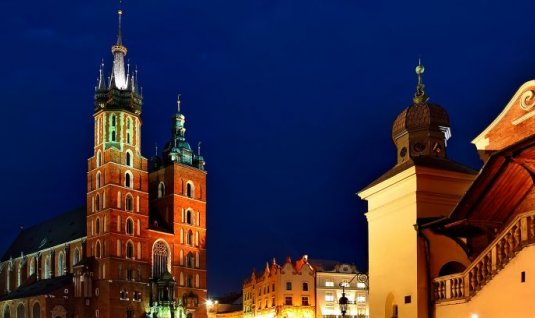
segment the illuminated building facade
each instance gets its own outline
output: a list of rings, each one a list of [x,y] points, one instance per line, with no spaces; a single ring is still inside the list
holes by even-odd
[[[94,141],[93,156],[88,159],[86,208],[74,210],[22,231],[3,256],[0,265],[0,315],[5,318],[18,317],[178,317],[203,318],[207,316],[204,304],[206,293],[206,177],[203,157],[192,150],[185,137],[185,117],[181,112],[179,99],[177,113],[172,117],[171,138],[164,148],[161,157],[155,156],[148,160],[141,153],[141,124],[142,98],[137,80],[137,71],[131,71],[125,60],[127,49],[123,44],[121,25],[123,12],[119,10],[119,29],[116,43],[112,47],[113,60],[110,79],[104,78],[104,65],[101,66],[94,102]]]
[[[368,298],[367,275],[358,271],[355,265],[328,261],[311,261],[316,272],[315,287],[316,318],[333,318],[342,316],[338,302],[343,292],[348,299],[348,308],[345,314],[347,317],[360,318],[368,318]]]
[[[532,317],[530,305],[535,294],[535,284],[529,277],[535,273],[535,211],[534,177],[535,173],[535,80],[522,85],[499,116],[473,141],[484,163],[480,171],[474,171],[447,158],[445,145],[450,135],[448,114],[441,106],[429,103],[423,89],[422,76],[424,66],[418,65],[417,70],[419,80],[414,102],[399,115],[393,124],[392,137],[397,149],[397,164],[389,171],[358,193],[368,204],[367,216],[369,235],[370,317],[416,317],[457,318]]]
[[[283,265],[278,265],[274,259],[271,264],[267,263],[264,270],[260,275],[253,272],[250,278],[246,280],[243,286],[243,318],[256,317],[279,317],[292,318],[296,317],[311,318],[315,316],[314,268],[309,264],[307,256],[303,256],[301,259],[294,263],[288,257]]]

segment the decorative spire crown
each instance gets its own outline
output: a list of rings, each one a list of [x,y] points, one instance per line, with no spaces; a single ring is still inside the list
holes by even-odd
[[[418,64],[415,69],[415,71],[418,77],[418,82],[415,95],[413,99],[414,104],[419,104],[426,103],[429,99],[424,90],[425,85],[423,84],[422,75],[425,71],[425,67],[421,64],[421,59],[419,59]]]

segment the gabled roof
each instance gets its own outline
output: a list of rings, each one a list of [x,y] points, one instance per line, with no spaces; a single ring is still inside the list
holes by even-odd
[[[20,256],[22,252],[26,255],[54,246],[81,238],[86,237],[86,207],[81,207],[62,214],[30,227],[26,229],[21,230],[16,238],[8,248],[3,255],[1,261],[9,260],[11,257],[15,258]]]
[[[0,300],[1,301],[13,299],[17,299],[39,295],[43,295],[50,294],[58,290],[66,288],[68,286],[72,285],[72,280],[73,278],[71,274],[66,275],[49,279],[45,279],[39,280],[32,284],[25,286],[23,286],[1,297]]]

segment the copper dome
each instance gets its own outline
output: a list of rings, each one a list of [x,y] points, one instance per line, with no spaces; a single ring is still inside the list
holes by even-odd
[[[392,129],[392,137],[394,141],[404,133],[418,130],[441,129],[438,127],[450,127],[449,116],[445,109],[438,105],[425,102],[423,103],[416,103],[406,108],[398,115],[393,124]]]

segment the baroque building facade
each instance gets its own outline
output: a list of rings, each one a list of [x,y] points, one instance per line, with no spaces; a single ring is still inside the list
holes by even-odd
[[[535,249],[535,190],[534,186],[535,166],[535,80],[524,83],[499,115],[473,142],[484,164],[478,172],[447,158],[445,145],[451,135],[448,113],[441,106],[430,103],[424,91],[422,82],[423,66],[419,65],[416,70],[419,80],[413,103],[399,114],[392,126],[392,137],[397,149],[397,162],[394,167],[357,194],[369,203],[367,213],[369,241],[370,317],[379,318],[416,317],[457,318],[532,317],[530,305],[535,294],[535,285],[529,278],[534,271]]]
[[[113,61],[110,78],[105,79],[103,63],[95,91],[94,108],[94,139],[93,156],[88,159],[86,207],[74,210],[21,231],[2,258],[0,265],[0,315],[5,318],[40,317],[183,317],[206,318],[206,309],[203,304],[207,296],[206,283],[206,174],[203,157],[192,150],[185,137],[185,117],[181,112],[179,99],[177,113],[172,116],[171,137],[160,157],[156,155],[148,160],[141,153],[142,100],[137,79],[137,71],[131,72],[124,59],[128,49],[123,44],[121,22],[123,11],[118,10],[119,26],[116,43],[112,47]]]

